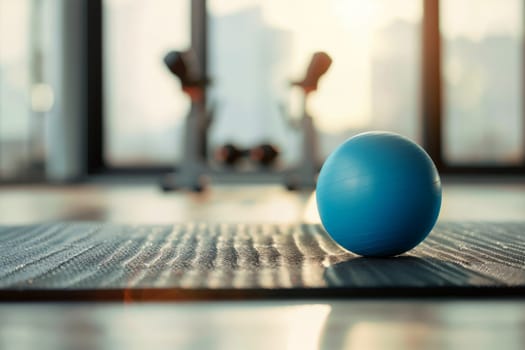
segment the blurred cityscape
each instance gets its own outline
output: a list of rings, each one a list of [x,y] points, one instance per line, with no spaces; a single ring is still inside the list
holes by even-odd
[[[324,50],[332,56],[335,64],[321,81],[320,89],[309,102],[308,108],[319,127],[323,156],[346,138],[361,131],[378,129],[395,131],[421,142],[420,74],[421,66],[421,3],[413,0],[406,9],[410,16],[391,15],[377,21],[350,24],[358,14],[352,13],[339,18],[324,1],[308,1],[304,11],[316,13],[316,21],[304,20],[292,5],[278,2],[249,1],[249,6],[225,6],[230,2],[210,1],[209,73],[212,80],[210,99],[215,108],[215,120],[210,133],[211,148],[230,141],[246,147],[267,140],[282,147],[285,163],[292,163],[300,157],[300,133],[289,128],[284,117],[299,118],[301,109],[297,92],[290,88],[290,80],[301,79],[313,51]],[[178,83],[161,64],[166,51],[176,49],[183,50],[189,46],[189,1],[158,0],[154,5],[144,0],[106,0],[104,31],[106,159],[113,165],[147,165],[172,163],[181,157],[182,129],[189,102],[178,87]],[[443,45],[444,107],[444,155],[450,163],[516,163],[523,157],[522,63],[521,22],[513,32],[488,31],[478,39],[463,35],[449,36],[445,30]],[[0,176],[13,176],[31,164],[31,158],[44,152],[34,152],[35,127],[44,127],[45,114],[35,112],[31,107],[33,83],[31,73],[31,12],[29,0],[17,2],[0,0]],[[14,31],[26,40],[12,40]],[[367,18],[373,18],[378,9],[373,7]],[[380,6],[391,6],[384,0],[374,2]]]
[[[490,35],[477,42],[462,37],[447,41],[445,45],[445,87],[444,91],[445,105],[445,125],[444,153],[447,160],[453,163],[519,163],[523,156],[523,145],[522,76],[523,49],[519,37],[496,35]]]
[[[361,36],[351,32],[355,27],[346,23],[347,17],[336,17],[335,10],[319,1],[311,1],[303,6],[303,10],[316,15],[315,26],[299,17],[294,7],[283,3],[255,1],[245,1],[246,6],[236,6],[231,2],[209,1],[209,72],[212,82],[210,89],[210,103],[215,109],[214,122],[210,131],[210,148],[230,142],[247,147],[263,142],[275,142],[283,151],[283,159],[286,164],[294,163],[300,156],[300,131],[289,128],[286,118],[301,118],[301,96],[289,86],[291,81],[302,79],[311,56],[315,51],[324,50],[332,56],[334,64],[321,82],[320,89],[309,101],[308,110],[314,117],[319,128],[321,155],[326,155],[346,138],[359,132],[376,129],[393,130],[420,141],[419,93],[420,67],[420,6],[413,2],[408,12],[415,12],[412,22],[404,21],[393,15],[391,20],[382,20],[389,25],[379,28],[365,27]],[[122,47],[127,40],[132,45],[140,45],[144,11],[131,11],[139,0],[118,2],[118,13],[113,14],[116,19],[107,23],[108,52],[107,61],[109,67],[116,67],[115,71],[109,69],[106,83],[109,104],[105,110],[109,112],[108,157],[113,164],[155,162],[169,162],[181,158],[182,150],[173,142],[181,143],[181,130],[189,103],[176,88],[177,81],[166,72],[161,76],[157,73],[160,51],[148,58],[143,57],[143,51],[123,60],[118,58],[119,53],[110,42],[117,42]],[[143,118],[144,112],[160,104],[165,107],[162,124],[159,116]],[[174,42],[161,28],[156,34],[157,46],[167,47],[167,42]],[[146,70],[158,76],[156,89],[141,89],[140,99],[137,86],[153,86],[153,74],[146,75]],[[128,66],[140,66],[142,82],[136,81],[138,74]],[[169,5],[164,12],[176,13],[174,5]],[[132,103],[119,103],[126,94]],[[168,49],[186,49],[179,44]],[[132,31],[127,27],[133,22]],[[153,47],[151,42],[143,46]],[[158,58],[154,63],[150,57]]]

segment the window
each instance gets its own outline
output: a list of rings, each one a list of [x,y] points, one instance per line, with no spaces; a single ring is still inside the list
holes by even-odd
[[[206,58],[210,85],[207,102],[215,107],[214,121],[209,134],[210,148],[231,142],[246,146],[269,141],[281,146],[285,163],[297,160],[300,155],[300,135],[291,129],[282,118],[283,114],[298,118],[300,113],[301,95],[289,85],[291,81],[302,79],[312,54],[317,51],[325,51],[333,58],[333,65],[321,81],[319,90],[309,98],[307,107],[319,131],[322,157],[347,138],[361,131],[381,129],[401,133],[426,146],[443,171],[499,171],[522,170],[525,165],[524,111],[522,107],[523,81],[523,4],[521,0],[508,0],[504,4],[495,0],[289,0],[207,0],[208,54]],[[162,58],[168,50],[186,50],[190,45],[190,1],[102,0],[104,5],[104,150],[103,154],[108,167],[170,164],[181,157],[181,132],[189,102],[179,89],[179,82],[163,67]]]
[[[441,5],[441,31],[443,40],[442,69],[444,93],[443,106],[444,145],[443,152],[444,160],[451,165],[460,164],[517,165],[523,160],[524,155],[522,95],[523,34],[523,2],[519,0],[507,0],[503,2],[495,0],[442,0]]]
[[[189,107],[189,102],[179,89],[176,80],[163,65],[164,54],[171,50],[182,50],[190,47],[190,0],[157,0],[153,2],[145,0],[104,0],[103,5],[103,21],[104,107],[104,157],[108,166],[147,166],[163,164],[172,164],[181,154],[179,133],[186,113]]]
[[[22,0],[18,1],[0,0],[0,180],[16,180],[44,178],[46,155],[46,127],[50,112],[54,104],[54,92],[49,82],[50,78],[49,59],[53,48],[53,28],[50,24],[56,20],[56,5],[54,0],[44,0],[38,1]]]
[[[31,7],[30,1],[18,1],[0,0],[0,178],[12,178],[23,175],[27,171],[30,161],[30,154],[31,126],[33,119],[30,108],[30,88],[31,82],[30,69]]]
[[[290,90],[290,80],[301,80],[312,54],[317,51],[325,51],[333,58],[333,64],[321,81],[319,90],[310,98],[308,108],[321,134],[321,143],[324,156],[346,138],[358,132],[379,129],[398,132],[421,142],[420,101],[419,97],[420,79],[422,2],[418,0],[305,0],[285,1],[247,0],[243,1],[223,0],[209,0],[208,7],[210,16],[209,43],[209,70],[213,82],[211,99],[218,105],[211,143],[218,144],[233,141],[247,146],[268,139],[296,153],[287,155],[292,159],[300,150],[280,116],[279,104],[283,104],[290,114],[297,115],[299,102],[296,93]]]

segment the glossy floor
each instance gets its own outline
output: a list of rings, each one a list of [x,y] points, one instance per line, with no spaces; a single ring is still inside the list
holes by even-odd
[[[321,300],[314,303],[280,302],[199,303],[118,305],[112,304],[44,304],[0,305],[0,348],[21,350],[30,349],[162,349],[274,349],[350,349],[354,350],[405,349],[525,349],[525,305],[511,302],[486,302],[458,301],[452,302],[348,301],[330,302]]]
[[[91,220],[124,223],[144,223],[159,224],[185,221],[242,222],[319,222],[314,195],[310,192],[289,192],[278,186],[217,186],[202,194],[180,192],[162,193],[155,183],[147,184],[110,184],[105,183],[71,186],[0,187],[0,224],[24,224],[47,221],[68,220],[86,221]],[[448,183],[444,186],[443,199],[440,220],[525,220],[525,182],[503,183],[494,183],[483,184],[461,183]]]
[[[314,303],[295,300],[285,301],[218,303],[113,304],[71,304],[55,303],[33,304],[0,304],[0,349],[64,349],[68,348],[135,349],[143,348],[198,349],[418,349],[525,349],[525,297],[521,299],[508,300],[406,301],[320,300]],[[315,222],[319,221],[313,194],[288,192],[278,187],[214,187],[204,194],[174,193],[162,194],[154,183],[137,185],[119,183],[115,185],[101,183],[62,187],[0,187],[0,224],[20,224],[64,220],[95,220],[125,223],[168,223],[184,221],[245,222]],[[458,220],[525,221],[525,183],[479,183],[446,183],[440,220]]]

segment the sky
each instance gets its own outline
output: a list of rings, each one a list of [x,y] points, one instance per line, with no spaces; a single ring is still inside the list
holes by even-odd
[[[291,74],[298,74],[312,53],[320,49],[327,51],[334,59],[334,64],[322,83],[320,92],[311,98],[309,108],[313,115],[318,116],[317,123],[320,128],[326,131],[335,131],[341,128],[365,128],[371,121],[371,112],[372,104],[377,102],[371,100],[371,68],[374,52],[379,52],[383,43],[376,37],[376,33],[395,21],[400,20],[419,25],[422,17],[422,1],[418,0],[267,0],[209,0],[208,5],[212,15],[221,16],[236,12],[248,7],[261,6],[266,21],[270,26],[290,31],[294,39],[294,46],[292,52],[292,66],[298,69]],[[520,0],[505,0],[503,7],[500,0],[442,0],[441,16],[442,32],[446,39],[462,37],[477,41],[491,34],[521,36],[521,28],[522,5]],[[342,104],[341,100],[341,90],[349,97]],[[418,43],[412,47],[418,47]]]
[[[371,121],[371,112],[373,104],[371,89],[371,75],[372,58],[383,45],[393,44],[377,40],[377,33],[398,19],[413,24],[416,30],[422,16],[423,0],[207,0],[211,16],[223,16],[254,6],[260,6],[264,20],[269,26],[292,33],[293,41],[290,74],[290,78],[301,76],[313,52],[325,49],[334,59],[334,64],[321,83],[320,91],[311,98],[309,105],[310,112],[317,117],[317,126],[327,132],[350,128],[367,127]],[[126,54],[130,49],[139,55],[134,76],[128,71],[118,70],[129,86],[136,92],[116,101],[127,108],[137,102],[137,113],[148,115],[148,126],[160,130],[177,115],[183,116],[187,103],[182,94],[178,94],[176,83],[159,62],[166,51],[188,45],[188,0],[162,0],[148,1],[126,0],[105,0],[104,4],[116,14],[126,10],[131,5],[140,7],[140,12],[149,12],[141,20],[124,23],[132,17],[122,18],[123,22],[116,23],[120,28],[119,35],[108,34],[106,44],[115,50],[108,50],[113,69],[127,59]],[[522,2],[518,0],[441,0],[441,17],[442,31],[446,39],[463,37],[479,41],[491,33],[518,37],[522,35]],[[29,36],[29,1],[0,0],[0,64],[7,66],[27,56],[27,40],[19,40]],[[20,90],[25,88],[25,79],[16,75],[3,76],[3,84],[8,83],[14,87],[20,83]],[[154,89],[148,85],[134,84],[135,77],[140,80],[150,79]],[[119,91],[127,92],[127,87],[118,86]],[[132,128],[126,116],[125,126]],[[139,104],[139,100],[152,102]],[[142,45],[137,53],[137,44]]]
[[[441,0],[441,29],[446,38],[464,37],[474,40],[479,40],[488,35],[494,33],[511,36],[521,36],[522,28],[523,5],[521,0]]]
[[[413,0],[289,0],[285,1],[275,0],[209,0],[208,5],[211,15],[222,16],[255,6],[261,6],[265,20],[269,26],[285,30],[292,33],[293,41],[290,75],[297,77],[302,74],[313,52],[323,50],[330,54],[335,61],[322,81],[319,92],[312,96],[308,106],[310,113],[316,117],[317,126],[324,131],[332,132],[347,128],[364,128],[370,123],[372,105],[371,96],[371,65],[376,43],[374,33],[396,20],[402,20],[417,23],[421,20],[421,2]]]

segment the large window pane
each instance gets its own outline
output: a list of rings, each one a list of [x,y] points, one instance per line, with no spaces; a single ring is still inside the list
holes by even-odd
[[[168,51],[186,49],[190,46],[190,0],[104,0],[104,41],[105,141],[105,159],[111,166],[169,164],[181,155],[180,138],[176,135],[189,107],[189,103],[178,87],[176,80],[163,65],[163,57]]]
[[[210,72],[213,83],[213,97],[218,107],[212,134],[212,145],[232,141],[246,146],[269,139],[281,145],[286,152],[285,157],[295,158],[299,152],[298,141],[279,115],[279,103],[285,102],[286,109],[293,114],[297,114],[295,94],[290,93],[290,79],[302,79],[309,60],[315,51],[326,51],[333,59],[332,67],[321,81],[320,89],[311,98],[308,106],[320,132],[324,155],[345,138],[358,132],[376,129],[396,131],[420,142],[420,31],[422,4],[420,0],[298,0],[290,1],[268,0],[209,0],[208,4],[211,19],[210,30]]]
[[[52,44],[56,41],[51,23],[56,22],[56,12],[57,8],[55,0],[22,0],[18,1],[0,0],[0,179],[27,179],[43,178],[47,156],[46,143],[46,126],[50,112],[54,104],[54,92],[49,82],[50,57],[54,48]]]
[[[0,178],[12,178],[24,174],[27,169],[29,158],[30,126],[31,121],[30,98],[30,33],[31,1],[20,1],[0,0]]]
[[[443,39],[444,115],[444,158],[450,163],[462,163],[515,164],[520,162],[523,156],[522,67],[523,63],[522,50],[522,40],[523,2],[519,0],[442,0],[441,5],[441,28]]]

